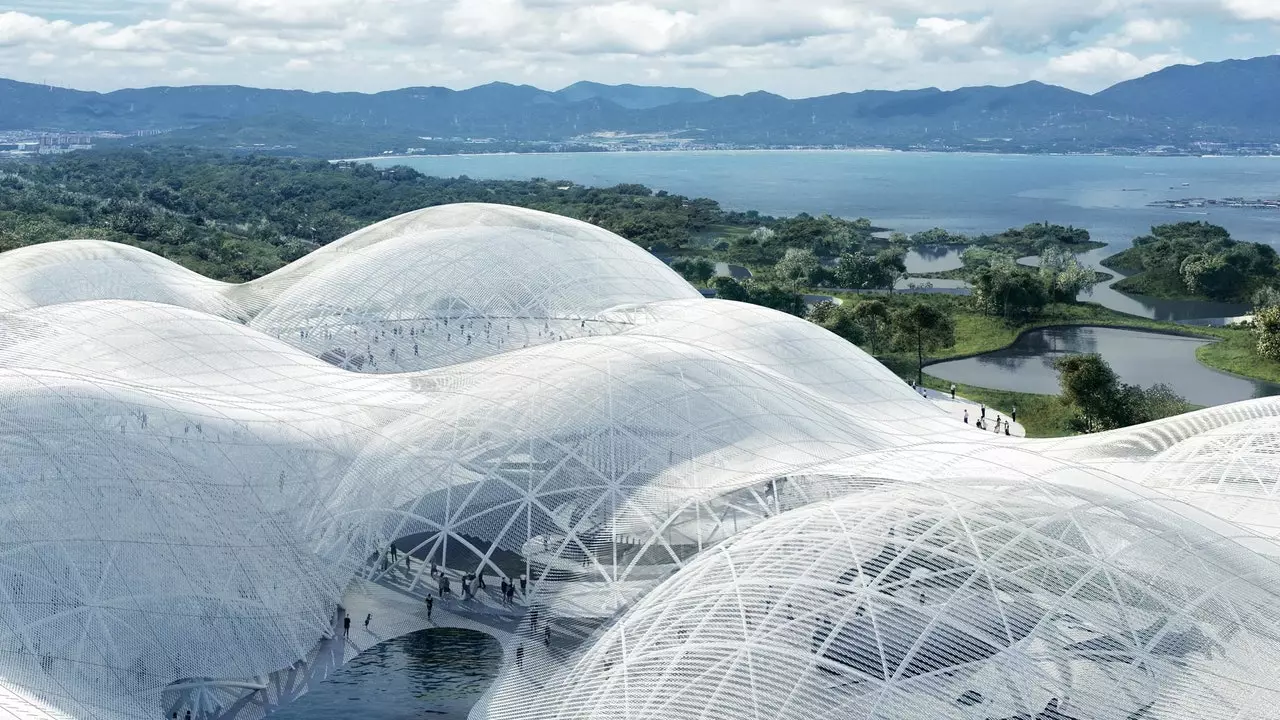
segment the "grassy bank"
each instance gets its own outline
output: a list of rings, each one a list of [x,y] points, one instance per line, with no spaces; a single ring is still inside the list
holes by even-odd
[[[1221,341],[1201,347],[1197,351],[1197,359],[1206,366],[1245,377],[1269,382],[1280,383],[1280,362],[1262,357],[1256,351],[1257,339],[1248,328],[1207,328],[1207,333]]]
[[[1074,434],[1069,425],[1071,414],[1070,408],[1061,402],[1057,396],[1013,392],[957,383],[957,396],[985,404],[991,411],[990,415],[999,414],[1009,418],[1011,409],[1017,406],[1019,423],[1026,429],[1028,437],[1061,437]],[[915,379],[915,360],[900,353],[878,358],[888,367],[903,378]],[[931,388],[948,393],[951,383],[926,373],[924,377],[924,384]]]
[[[1248,329],[1194,327],[1133,316],[1093,304],[1057,304],[1049,306],[1043,315],[1029,322],[1012,323],[973,311],[965,298],[943,295],[922,295],[912,298],[935,305],[952,316],[956,326],[956,345],[927,356],[926,363],[934,363],[988,353],[1010,346],[1022,333],[1045,327],[1079,325],[1127,328],[1171,333],[1217,340],[1198,349],[1197,358],[1208,367],[1254,379],[1280,383],[1280,362],[1265,359],[1257,354],[1254,336]],[[1015,405],[1029,437],[1058,437],[1073,434],[1068,423],[1072,412],[1055,396],[1013,392],[967,385],[957,385],[958,394],[1005,414]],[[895,353],[879,358],[903,378],[915,379],[915,357],[905,353]],[[926,365],[924,381],[928,387],[948,390],[951,382],[929,375]]]

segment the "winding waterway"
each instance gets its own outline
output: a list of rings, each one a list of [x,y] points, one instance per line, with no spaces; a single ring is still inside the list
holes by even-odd
[[[1053,365],[1057,359],[1072,354],[1097,353],[1103,356],[1124,382],[1148,387],[1158,383],[1166,384],[1195,405],[1216,405],[1254,398],[1280,394],[1280,386],[1225,374],[1206,367],[1196,360],[1195,351],[1210,340],[1134,330],[1092,327],[1055,327],[1025,333],[1010,347],[980,356],[930,365],[927,372],[947,381],[1010,391],[1056,395],[1059,391],[1059,376]]]

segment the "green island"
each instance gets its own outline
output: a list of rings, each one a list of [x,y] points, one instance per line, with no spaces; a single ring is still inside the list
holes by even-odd
[[[1160,298],[1244,302],[1252,301],[1255,295],[1272,287],[1280,273],[1280,260],[1274,248],[1268,245],[1235,241],[1224,228],[1201,222],[1183,222],[1153,227],[1150,234],[1135,239],[1131,248],[1103,260],[1103,266],[1129,274],[1112,286],[1117,290]]]
[[[1106,265],[1133,274],[1116,284],[1118,288],[1163,297],[1251,300],[1259,310],[1252,327],[1203,328],[1145,319],[1076,300],[1077,295],[1101,276],[1076,262],[1076,254],[1099,246],[1084,229],[1039,222],[989,235],[965,236],[939,228],[910,236],[874,226],[870,220],[800,214],[789,218],[726,210],[712,199],[686,197],[629,183],[603,189],[554,180],[493,181],[428,177],[406,167],[377,168],[369,164],[226,154],[181,148],[81,152],[0,165],[0,250],[62,239],[96,238],[140,246],[210,277],[237,283],[258,277],[370,223],[423,207],[456,202],[506,203],[570,216],[618,233],[662,258],[694,284],[727,299],[752,302],[808,318],[867,350],[904,378],[941,390],[951,385],[926,373],[928,364],[991,352],[1011,345],[1023,333],[1040,328],[1071,325],[1134,328],[1217,340],[1198,349],[1197,358],[1208,367],[1256,379],[1280,383],[1280,263],[1271,247],[1232,241],[1224,229],[1198,222],[1158,226]],[[1127,424],[1186,410],[1187,404],[1160,386],[1148,390],[1118,384],[1108,368],[1090,367],[1102,394],[1126,398],[1119,406],[1091,407],[1063,370],[1063,396],[1033,395],[969,386],[958,386],[958,394],[996,409],[1016,406],[1029,436],[1057,436]],[[910,249],[963,247],[962,268],[936,273],[908,275],[905,260]],[[895,293],[902,280],[964,279],[972,295]],[[1020,265],[1018,257],[1039,256],[1039,268]],[[814,293],[832,299],[812,307]],[[732,276],[717,271],[717,263],[729,264]]]

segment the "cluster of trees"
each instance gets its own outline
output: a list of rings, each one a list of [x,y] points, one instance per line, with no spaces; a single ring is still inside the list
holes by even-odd
[[[1030,224],[1020,228],[1012,228],[998,234],[974,236],[951,232],[939,227],[913,234],[909,241],[915,245],[959,245],[978,246],[991,249],[1002,249],[1008,253],[1023,255],[1038,254],[1048,248],[1065,246],[1079,249],[1091,242],[1090,233],[1085,229],[1042,222]]]
[[[1150,234],[1134,239],[1132,248],[1107,260],[1109,266],[1138,273],[1115,284],[1118,289],[1160,296],[1197,296],[1219,301],[1246,301],[1261,288],[1274,284],[1280,274],[1280,258],[1271,246],[1259,243],[1244,243],[1233,240],[1225,228],[1200,221],[1155,226]]]
[[[761,224],[750,231],[736,234],[730,241],[725,241],[714,248],[732,262],[756,266],[772,266],[782,261],[789,250],[802,250],[816,258],[829,258],[856,251],[873,240],[872,235],[877,230],[866,217],[850,220],[824,215],[816,217],[802,213],[790,218],[772,219],[768,224]]]
[[[1051,246],[1041,253],[1039,268],[1031,268],[1018,264],[1013,256],[999,251],[976,247],[966,250],[963,257],[967,277],[972,287],[976,304],[985,314],[996,315],[1012,321],[1020,321],[1036,317],[1052,302],[1074,302],[1080,293],[1090,288],[1095,281],[1095,273],[1080,264],[1075,255],[1059,246]]]
[[[897,280],[906,274],[905,256],[908,250],[902,246],[894,246],[873,252],[859,250],[841,253],[833,266],[825,265],[813,250],[790,248],[772,269],[763,271],[767,277],[771,271],[773,279],[789,287],[834,287],[853,290],[876,289],[892,291]]]
[[[687,280],[695,285],[704,286],[715,276],[716,269],[714,263],[704,257],[678,257],[670,263],[670,267],[679,273]]]
[[[782,261],[789,250],[801,250],[816,258],[834,258],[879,244],[870,221],[803,214],[786,218],[726,210],[713,200],[676,195],[635,184],[596,188],[543,179],[503,181],[429,177],[405,167],[381,168],[366,164],[228,154],[181,148],[154,148],[74,153],[27,162],[0,163],[0,249],[72,237],[92,237],[138,245],[215,278],[238,281],[254,278],[372,222],[427,206],[459,202],[493,202],[533,208],[584,220],[619,234],[656,254],[701,256],[710,249],[725,260],[768,268]],[[704,264],[691,260],[694,277],[702,277]]]
[[[806,317],[809,309],[803,296],[792,289],[781,286],[775,283],[761,281],[753,279],[741,282],[729,277],[719,276],[712,279],[712,287],[716,290],[717,298],[760,305],[801,317]]]
[[[810,320],[852,342],[865,347],[873,354],[894,350],[913,354],[916,359],[917,382],[923,383],[923,367],[926,354],[955,345],[955,324],[951,315],[934,305],[917,300],[893,306],[880,299],[864,299],[859,302],[840,304],[825,302],[814,306],[809,315]]]
[[[1060,374],[1061,400],[1074,408],[1076,413],[1072,420],[1073,429],[1078,432],[1098,432],[1147,422],[1189,411],[1193,407],[1167,385],[1159,384],[1145,389],[1137,385],[1123,383],[1105,360],[1096,354],[1066,356],[1057,360],[1055,366]]]

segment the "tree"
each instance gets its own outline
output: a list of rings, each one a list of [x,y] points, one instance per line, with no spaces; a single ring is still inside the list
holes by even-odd
[[[853,314],[846,306],[837,304],[831,301],[824,301],[810,309],[808,319],[818,325],[852,343],[859,345],[864,341],[864,329],[857,321]]]
[[[1119,378],[1105,360],[1097,354],[1062,356],[1054,364],[1060,375],[1061,400],[1065,403],[1076,407],[1079,412],[1079,426],[1085,433],[1112,427],[1119,386]]]
[[[715,264],[705,258],[697,257],[693,258],[678,258],[671,263],[671,267],[692,283],[699,285],[705,285],[715,274]]]
[[[855,252],[840,254],[835,273],[837,283],[841,288],[858,289],[866,289],[878,286],[880,270],[873,256],[863,252]]]
[[[1092,289],[1095,279],[1094,271],[1081,265],[1075,255],[1057,246],[1048,247],[1040,256],[1040,277],[1053,301],[1060,302],[1074,302],[1081,292]]]
[[[1256,337],[1258,353],[1264,357],[1274,360],[1280,360],[1280,306],[1270,306],[1257,311],[1254,316],[1253,323],[1254,333]]]
[[[789,248],[782,259],[778,262],[774,268],[777,278],[784,284],[794,288],[815,284],[815,281],[823,269],[817,256],[812,250],[795,248]]]
[[[1145,390],[1140,390],[1140,397],[1138,407],[1133,419],[1135,423],[1142,423],[1182,414],[1191,410],[1191,405],[1166,384],[1157,384]]]
[[[1191,293],[1202,295],[1218,300],[1227,300],[1232,298],[1243,286],[1246,281],[1245,275],[1237,264],[1229,262],[1226,256],[1217,254],[1202,254],[1189,255],[1183,261],[1180,268],[1184,284]]]
[[[1280,289],[1273,285],[1267,285],[1258,289],[1253,295],[1251,301],[1255,312],[1269,307],[1280,306]]]
[[[881,300],[864,300],[855,305],[851,312],[856,322],[862,329],[868,344],[868,351],[874,354],[877,350],[885,332],[891,325],[892,319],[888,306]]]
[[[722,276],[718,276],[712,279],[712,286],[716,291],[716,296],[721,299],[742,302],[750,302],[750,294],[744,286],[732,277]]]
[[[999,255],[988,259],[988,263],[969,273],[975,300],[985,313],[1000,315],[1007,319],[1022,319],[1037,316],[1049,302],[1049,296],[1044,284],[1037,274],[1016,264],[1010,256]]]
[[[952,318],[931,305],[916,302],[898,311],[893,317],[893,325],[895,332],[895,344],[905,349],[914,349],[917,355],[917,382],[923,383],[923,363],[925,353],[955,345],[955,326]]]
[[[803,318],[807,312],[807,307],[803,296],[789,289],[774,284],[749,281],[744,286],[748,292],[748,302],[784,312]]]
[[[895,247],[879,251],[875,257],[875,262],[879,270],[879,287],[885,287],[892,294],[897,281],[906,274],[905,258],[907,251],[905,247]]]

